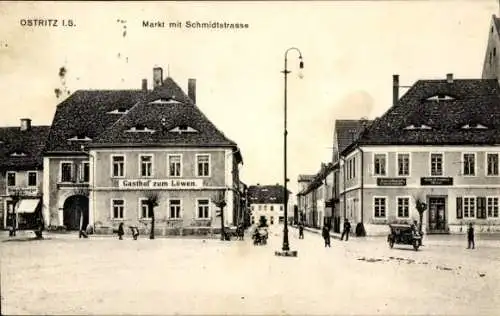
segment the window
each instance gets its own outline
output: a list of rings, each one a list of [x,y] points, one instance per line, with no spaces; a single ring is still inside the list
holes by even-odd
[[[170,155],[169,157],[168,155],[169,165],[169,175],[172,177],[180,177],[181,175],[181,155]]]
[[[386,198],[374,198],[374,216],[377,218],[381,218],[386,217]]]
[[[28,186],[37,186],[37,172],[35,171],[31,171],[33,172],[28,172]]]
[[[267,205],[264,205],[264,209],[266,212],[267,208]]]
[[[153,169],[153,156],[151,155],[141,155],[140,158],[140,168],[141,176],[144,177],[151,177],[153,174],[152,167]]]
[[[84,162],[82,163],[81,174],[81,178],[82,182],[89,182],[90,178],[90,173],[89,162]]]
[[[197,155],[197,175],[201,177],[208,177],[210,173],[210,156],[208,155]]]
[[[169,217],[173,219],[177,219],[181,218],[181,201],[179,200],[170,200],[169,203]]]
[[[209,218],[210,214],[209,213],[209,201],[208,199],[204,199],[202,200],[198,200],[197,203],[198,203],[197,208],[198,213],[197,211],[198,218],[202,219],[206,219]]]
[[[397,156],[398,162],[398,176],[409,176],[410,174],[410,155],[408,154],[399,154],[398,152]]]
[[[280,211],[283,211],[283,206],[280,206]]]
[[[475,154],[473,153],[467,153],[463,154],[463,175],[468,176],[474,176],[475,174]]]
[[[487,197],[487,201],[486,205],[487,207],[487,211],[488,217],[499,217],[499,197]]]
[[[124,213],[125,201],[123,200],[112,200],[112,218],[115,219],[123,219],[124,217]]]
[[[259,211],[262,210],[262,205],[259,205],[258,208]]]
[[[493,47],[493,56],[496,56],[496,47]]]
[[[253,204],[251,207],[252,212],[254,209],[255,211],[255,208]]]
[[[352,178],[355,178],[356,176],[356,157],[353,157],[352,159],[352,163],[351,167],[352,171]]]
[[[499,174],[499,154],[497,153],[488,153],[487,156],[487,175],[490,176],[498,176]]]
[[[398,213],[398,217],[405,217],[405,218],[409,217],[409,198],[399,198],[398,196],[397,201]]]
[[[475,217],[475,197],[464,197],[463,200],[463,217],[466,218],[471,218]]]
[[[270,207],[270,211],[273,211],[274,209],[275,208],[271,205]]]
[[[253,215],[251,218],[251,223],[252,225],[255,224],[255,218]]]
[[[64,162],[62,163],[61,164],[61,182],[71,182],[73,178],[72,173],[73,166],[72,163],[68,162]]]
[[[273,225],[274,223],[274,218],[272,215],[270,218],[270,224]]]
[[[112,173],[113,177],[124,177],[125,173],[125,157],[123,156],[113,156],[112,159]]]
[[[153,208],[150,207],[150,204],[149,204],[147,199],[141,199],[140,202],[140,218],[143,219],[151,219],[153,216]]]
[[[15,186],[16,184],[16,173],[14,172],[7,172],[7,186]]]
[[[386,155],[384,154],[375,154],[374,157],[374,165],[375,171],[374,169],[374,174],[378,176],[385,176],[386,174]]]
[[[439,153],[433,153],[432,152],[430,161],[431,165],[431,176],[442,176],[443,174],[443,154]]]

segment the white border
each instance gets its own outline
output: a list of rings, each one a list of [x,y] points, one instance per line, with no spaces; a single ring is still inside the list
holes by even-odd
[[[396,171],[395,173],[397,177],[411,177],[412,171],[411,173],[412,161],[412,156],[411,152],[397,152],[396,155],[396,162],[395,166]],[[399,172],[399,156],[402,155],[408,155],[408,174],[406,175],[400,175]]]
[[[461,155],[461,176],[466,177],[476,177],[478,176],[477,161],[477,153],[473,152],[462,152]],[[465,172],[465,161],[464,157],[466,154],[470,154],[474,155],[474,174],[472,175],[466,175]]]
[[[110,217],[112,221],[125,221],[127,217],[126,216],[126,199],[122,198],[113,198],[111,199],[110,200]],[[113,217],[114,213],[114,208],[113,210],[114,202],[115,201],[123,201],[123,218],[115,218]]]
[[[485,155],[485,161],[484,159],[485,165],[484,163],[485,169],[485,176],[488,177],[499,177],[500,175],[500,153],[498,152],[486,152]],[[498,159],[497,161],[498,165],[497,166],[498,174],[494,175],[488,175],[488,155],[497,155]]]
[[[168,204],[167,214],[167,218],[170,220],[179,220],[183,219],[183,202],[181,198],[169,198],[168,201],[167,206]],[[172,217],[169,215],[171,215],[170,211],[171,203],[172,200],[176,200],[180,201],[180,208],[179,217]]]
[[[386,152],[373,152],[372,155],[372,162],[371,164],[373,169],[371,173],[372,177],[388,177],[389,173],[388,166],[389,168],[388,153]],[[378,174],[375,173],[375,155],[385,155],[385,173],[384,175]]]
[[[210,177],[212,173],[211,171],[212,167],[211,160],[211,154],[209,153],[202,153],[200,154],[195,154],[195,177],[206,178]],[[199,166],[198,159],[199,156],[208,156],[208,175],[204,176],[199,175],[199,171],[198,166]]]
[[[396,210],[395,214],[397,219],[406,220],[411,220],[412,218],[412,201],[413,203],[411,196],[396,196],[395,199],[395,203],[396,207],[395,210]],[[408,217],[400,217],[398,212],[399,210],[399,206],[398,199],[408,199]]]
[[[202,220],[210,220],[212,217],[212,213],[211,206],[212,202],[210,198],[196,198],[195,219]],[[204,218],[205,217],[199,217],[198,215],[199,201],[202,200],[207,200],[208,202],[208,217]],[[170,212],[170,207],[169,210]],[[182,202],[181,203],[182,205]]]
[[[126,165],[127,158],[125,154],[112,154],[114,155],[110,155],[110,177],[113,178],[125,178],[126,174],[126,169],[127,163]],[[114,163],[113,158],[115,157],[122,157],[124,158],[123,163],[123,176],[114,176],[114,167],[113,169]]]
[[[181,178],[183,175],[183,154],[179,153],[175,153],[177,154],[168,154],[167,157],[167,177],[176,178]],[[170,157],[180,156],[180,171],[179,176],[171,175],[170,172]]]
[[[389,209],[388,205],[389,200],[387,196],[373,196],[372,201],[373,202],[372,207],[373,205],[372,212],[372,218],[376,220],[379,219],[388,219],[388,215]],[[375,216],[375,199],[378,199],[376,198],[381,199],[381,198],[385,199],[385,216],[383,217],[379,217]]]
[[[76,180],[72,178],[74,177],[74,161],[64,160],[59,162],[58,183],[73,183],[73,181],[62,181],[62,164],[67,163],[69,163],[71,166],[71,180]]]
[[[155,174],[155,169],[154,167],[155,165],[154,160],[155,162],[154,155],[152,154],[139,154],[138,157],[138,177],[141,178],[153,178]],[[142,157],[151,157],[151,175],[149,176],[143,176],[142,173]]]
[[[445,175],[445,153],[443,152],[429,152],[428,159],[429,168],[429,172],[428,173],[430,177],[441,177]],[[441,160],[442,158],[441,164],[441,168],[442,172],[441,175],[433,175],[432,172],[432,157],[433,153],[435,155],[441,155]]]
[[[38,187],[39,178],[38,171],[34,170],[28,170],[30,171],[26,171],[26,186],[30,188]],[[29,174],[31,173],[35,173],[36,177],[35,185],[29,185]]]

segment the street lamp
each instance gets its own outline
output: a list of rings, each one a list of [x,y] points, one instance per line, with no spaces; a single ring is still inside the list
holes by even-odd
[[[297,47],[291,47],[285,51],[284,62],[284,69],[282,72],[284,75],[284,190],[283,194],[284,198],[284,221],[283,240],[282,251],[277,251],[274,253],[278,256],[290,256],[297,257],[297,251],[290,251],[288,235],[288,195],[287,184],[288,180],[287,175],[287,76],[290,72],[287,68],[287,54],[292,50],[296,51],[299,55],[299,68],[303,69],[304,65],[301,52]],[[302,75],[299,74],[299,77],[302,78]]]

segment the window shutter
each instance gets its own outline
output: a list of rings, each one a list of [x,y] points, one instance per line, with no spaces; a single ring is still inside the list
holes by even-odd
[[[481,218],[482,219],[486,218],[486,198],[484,197],[478,197],[477,200],[477,218]]]
[[[456,215],[457,219],[462,219],[463,217],[463,203],[462,197],[457,197],[456,200],[456,210],[457,214]]]

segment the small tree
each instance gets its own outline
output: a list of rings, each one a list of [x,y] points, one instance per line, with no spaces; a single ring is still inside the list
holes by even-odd
[[[221,220],[221,240],[225,240],[225,236],[224,217],[224,207],[226,206],[225,195],[225,191],[219,191],[213,198],[213,202],[216,206],[216,207],[220,208]]]
[[[146,194],[148,209],[149,214],[151,218],[151,224],[150,239],[154,239],[155,237],[155,215],[154,208],[158,206],[159,204],[159,196],[158,192],[154,191],[148,191]]]

